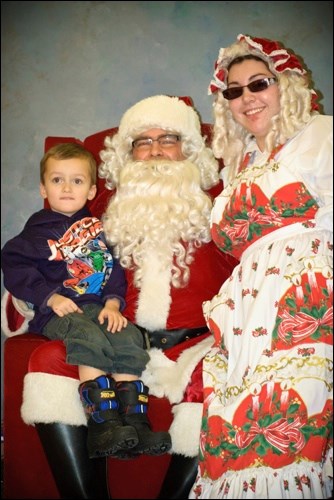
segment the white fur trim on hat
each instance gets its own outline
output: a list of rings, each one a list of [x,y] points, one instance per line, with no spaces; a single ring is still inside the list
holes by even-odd
[[[197,137],[202,141],[200,120],[198,115],[194,108],[185,104],[185,102],[177,97],[173,97],[162,95],[158,95],[149,97],[140,101],[126,111],[120,122],[118,134],[122,141],[128,137],[132,137],[144,130],[148,130],[152,128],[156,128],[170,130],[185,136],[189,136],[193,138]]]
[[[65,424],[80,426],[81,425],[87,425],[87,421],[78,391],[79,380],[68,377],[38,372],[32,372],[26,374],[24,378],[23,401],[21,408],[21,416],[24,422],[28,425],[33,425],[37,423],[50,423],[59,422]]]
[[[169,429],[169,432],[171,436],[172,446],[170,453],[178,454],[190,457],[196,457],[199,452],[199,445],[203,403],[182,403],[178,405],[175,405],[172,410],[174,417],[173,421]]]

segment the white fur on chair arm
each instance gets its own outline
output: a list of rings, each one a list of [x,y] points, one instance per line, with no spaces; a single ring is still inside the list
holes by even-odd
[[[33,425],[37,423],[51,423],[58,422],[75,426],[87,425],[87,421],[81,401],[78,392],[79,380],[67,377],[38,372],[33,372],[25,375],[24,381],[23,398],[23,402],[21,408],[21,416],[24,422],[29,425]]]
[[[172,410],[174,415],[174,418],[169,430],[172,441],[172,447],[170,453],[178,454],[190,457],[194,457],[198,455],[199,451],[199,444],[201,424],[203,404],[201,403],[183,403],[174,406]]]

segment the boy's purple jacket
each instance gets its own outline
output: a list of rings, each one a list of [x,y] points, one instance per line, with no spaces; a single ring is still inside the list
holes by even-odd
[[[21,233],[7,242],[1,252],[1,267],[3,271],[5,288],[15,297],[33,304],[35,314],[29,325],[29,329],[36,333],[41,333],[45,325],[55,313],[46,304],[52,294],[57,293],[70,298],[79,306],[90,303],[104,304],[106,299],[117,297],[120,301],[120,310],[124,309],[127,284],[124,271],[119,262],[112,254],[111,247],[107,245],[100,220],[92,216],[86,207],[69,217],[49,209],[43,209],[31,216],[25,225]]]

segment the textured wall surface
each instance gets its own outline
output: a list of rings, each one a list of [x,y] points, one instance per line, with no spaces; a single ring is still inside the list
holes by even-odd
[[[39,193],[39,162],[43,152],[44,137],[48,135],[70,135],[81,139],[100,130],[117,125],[123,112],[138,100],[154,94],[191,95],[203,120],[211,122],[212,97],[207,95],[207,89],[219,49],[233,42],[239,33],[279,40],[304,58],[304,62],[312,72],[314,87],[323,97],[321,101],[325,114],[332,114],[333,64],[332,25],[333,1],[251,1],[161,1],[58,1],[1,1],[2,57],[2,128],[1,187],[2,214],[1,245],[21,230],[28,216],[43,206]]]

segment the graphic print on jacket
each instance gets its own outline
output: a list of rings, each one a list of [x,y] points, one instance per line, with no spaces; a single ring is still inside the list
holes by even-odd
[[[87,293],[101,295],[104,287],[111,274],[113,263],[113,259],[111,254],[103,240],[102,225],[101,221],[93,217],[86,217],[73,223],[66,231],[63,236],[56,240],[49,239],[48,243],[51,253],[49,260],[65,260],[69,278],[63,281],[63,286],[71,289],[78,295]]]

